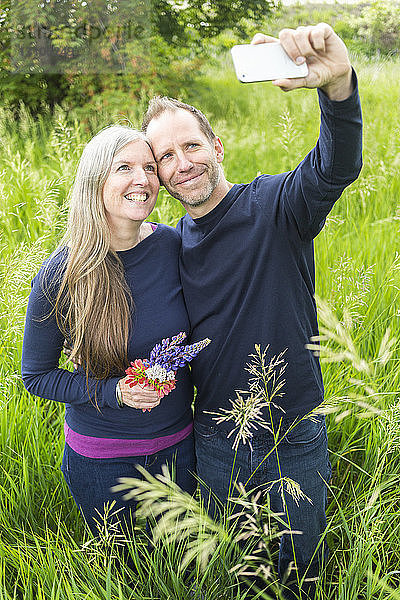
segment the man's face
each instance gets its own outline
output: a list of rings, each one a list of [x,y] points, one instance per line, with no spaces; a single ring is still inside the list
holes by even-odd
[[[221,173],[220,163],[223,158],[223,145],[217,137],[213,145],[201,130],[197,119],[189,112],[183,109],[179,109],[175,111],[166,111],[158,117],[150,121],[146,133],[151,143],[158,166],[158,172],[160,180],[170,194],[189,207],[195,207],[200,206],[212,198],[220,181]]]

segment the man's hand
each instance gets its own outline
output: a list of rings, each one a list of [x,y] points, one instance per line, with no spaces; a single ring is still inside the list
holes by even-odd
[[[72,349],[67,340],[64,340],[63,347],[63,352],[66,357],[67,357],[67,361],[72,363],[74,370],[77,370],[80,365],[81,365],[81,361],[80,357],[78,357],[73,360],[70,358],[72,351]]]
[[[139,385],[131,387],[125,383],[128,376],[118,382],[121,390],[123,403],[135,409],[142,409],[143,413],[146,410],[150,410],[160,404],[160,399],[156,391],[151,390],[148,388],[144,388]]]
[[[281,79],[271,82],[285,91],[304,87],[309,88],[320,88],[332,100],[345,100],[353,91],[351,66],[346,47],[343,41],[338,37],[330,26],[322,22],[315,26],[299,27],[295,30],[291,29],[283,29],[279,35],[279,40],[283,48],[292,60],[297,64],[303,64],[306,60],[309,71],[307,77],[291,79]],[[259,33],[255,35],[251,43],[254,44],[274,42],[279,41],[274,38]]]

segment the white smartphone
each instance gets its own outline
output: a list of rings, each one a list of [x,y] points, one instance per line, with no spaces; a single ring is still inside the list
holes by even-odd
[[[237,78],[242,82],[247,83],[279,79],[304,77],[308,75],[308,68],[306,63],[299,65],[292,61],[284,50],[279,42],[272,42],[270,43],[236,45],[232,47],[231,52],[236,72]]]

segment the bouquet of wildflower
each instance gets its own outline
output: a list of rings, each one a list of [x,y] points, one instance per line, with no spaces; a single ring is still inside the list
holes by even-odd
[[[176,382],[175,376],[178,368],[183,366],[197,356],[198,353],[209,344],[211,340],[207,338],[194,344],[181,346],[186,336],[186,332],[181,332],[171,338],[162,339],[161,343],[155,345],[150,354],[149,359],[136,359],[126,371],[128,377],[125,382],[131,387],[140,384],[156,391],[160,399],[167,395],[175,388]]]

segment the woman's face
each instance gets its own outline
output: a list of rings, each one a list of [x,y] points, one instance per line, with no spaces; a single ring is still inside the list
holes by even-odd
[[[147,143],[142,140],[137,140],[127,144],[113,159],[110,172],[103,187],[103,199],[109,223],[113,231],[117,231],[134,222],[141,223],[149,216],[155,205],[159,189],[159,182],[157,174],[157,165],[151,150]]]

